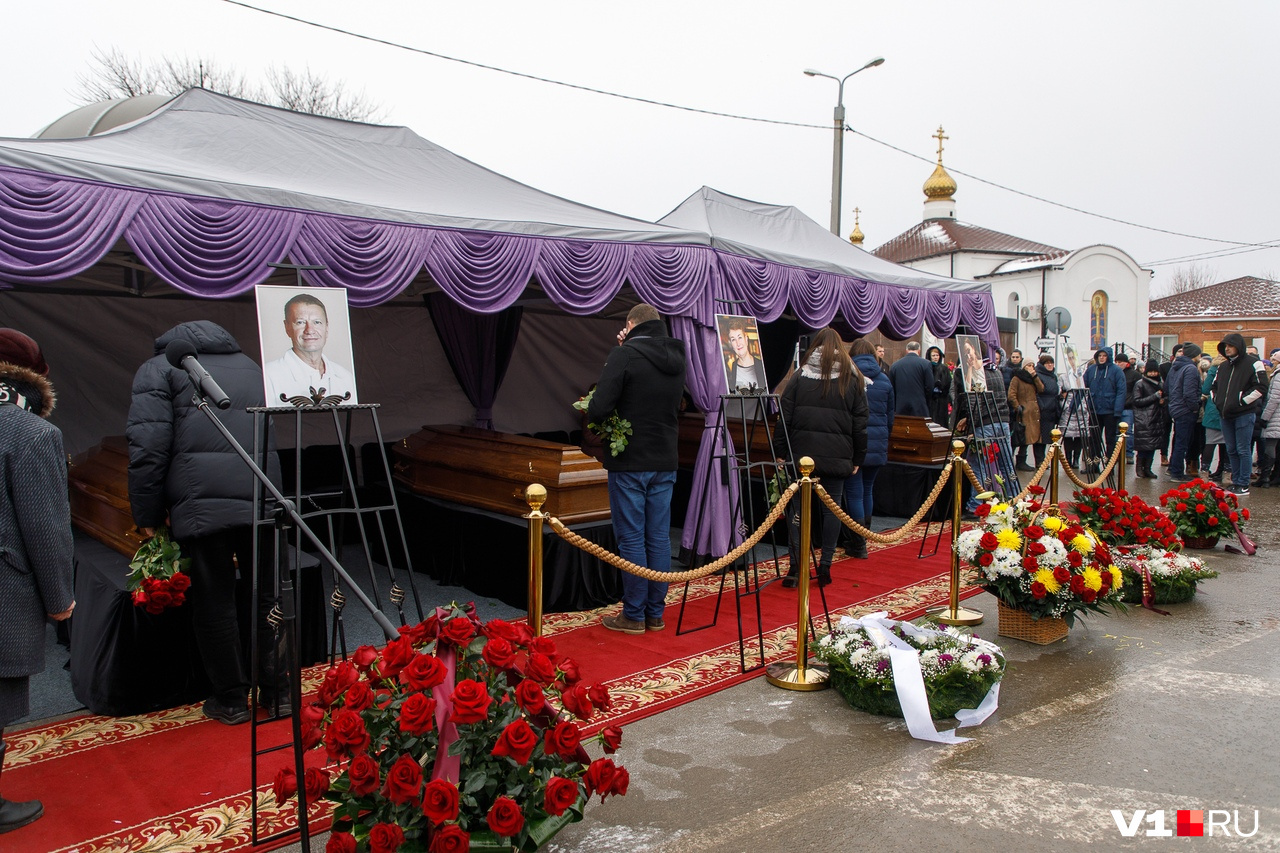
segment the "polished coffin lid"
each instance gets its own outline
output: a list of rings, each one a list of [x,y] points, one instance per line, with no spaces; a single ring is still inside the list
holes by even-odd
[[[128,493],[128,451],[125,436],[107,436],[96,446],[72,459],[68,472],[71,519],[74,525],[92,537],[124,555],[132,557],[143,542],[143,536],[138,532],[132,516]]]
[[[393,446],[395,479],[413,492],[515,517],[525,516],[529,511],[524,489],[537,482],[547,489],[547,498],[541,510],[569,524],[610,518],[607,473],[603,466],[576,446],[476,428],[451,425],[429,425]]]

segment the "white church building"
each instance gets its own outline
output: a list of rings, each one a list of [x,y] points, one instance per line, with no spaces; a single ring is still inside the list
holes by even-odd
[[[923,186],[925,197],[923,221],[873,251],[880,258],[942,275],[990,282],[1002,333],[1013,333],[1013,345],[1029,356],[1036,352],[1035,341],[1051,331],[1054,308],[1065,308],[1071,317],[1066,333],[1071,344],[1088,359],[1099,346],[1124,344],[1124,350],[1140,352],[1148,340],[1148,308],[1151,271],[1141,268],[1129,254],[1113,246],[1098,243],[1069,251],[960,221],[956,217],[956,183],[942,165],[944,132],[940,126],[935,136],[938,140],[938,165]],[[851,238],[858,243],[862,237],[859,229]]]

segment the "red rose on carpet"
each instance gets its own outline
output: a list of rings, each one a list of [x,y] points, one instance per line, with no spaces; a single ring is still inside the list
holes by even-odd
[[[559,671],[563,674],[563,678],[566,684],[575,684],[581,680],[578,662],[572,658],[565,658],[559,665]]]
[[[577,802],[579,795],[579,787],[576,782],[561,777],[553,776],[548,782],[544,797],[544,808],[547,813],[554,816],[560,816],[566,810]]]
[[[401,637],[387,643],[382,652],[381,658],[378,664],[379,674],[385,678],[395,678],[413,658],[415,654],[413,647],[408,639]]]
[[[1031,585],[1031,592],[1034,597],[1038,599],[1044,598],[1047,593],[1046,587],[1041,583],[1037,581],[1033,581]]]
[[[511,628],[516,632],[517,636],[515,640],[516,645],[522,648],[528,648],[533,638],[532,630],[528,624],[524,622],[511,623]]]
[[[602,711],[608,711],[612,706],[612,700],[610,695],[606,686],[602,684],[597,684],[588,689],[588,695],[593,705],[598,709]]]
[[[450,721],[461,724],[480,722],[486,719],[492,699],[484,683],[470,679],[460,681],[455,687],[450,700],[453,706]]]
[[[405,733],[418,735],[427,733],[433,728],[436,706],[435,700],[423,693],[416,693],[411,695],[406,699],[401,707],[399,721],[400,730]]]
[[[446,666],[435,655],[417,654],[410,661],[400,674],[400,682],[415,690],[429,690],[443,683],[447,674]]]
[[[366,753],[361,753],[353,758],[347,768],[351,793],[356,796],[364,796],[378,790],[380,783],[379,766],[378,762]]]
[[[555,678],[555,668],[549,657],[545,654],[533,652],[529,657],[525,672],[526,677],[542,684],[551,684]]]
[[[541,687],[537,682],[530,680],[522,680],[515,690],[516,701],[523,710],[530,714],[536,714],[543,710],[546,704],[545,697]]]
[[[534,653],[544,654],[549,658],[554,659],[557,655],[556,645],[551,639],[545,636],[533,637],[529,644],[530,651]]]
[[[355,650],[350,659],[355,666],[362,671],[367,672],[372,663],[377,659],[377,650],[371,645],[362,645]]]
[[[618,796],[624,796],[627,792],[629,785],[629,771],[624,767],[618,766],[616,770],[610,789],[609,793]]]
[[[546,752],[558,754],[567,759],[573,758],[580,743],[581,734],[577,725],[570,721],[565,720],[557,723],[555,727],[546,731],[544,738],[544,748]]]
[[[289,768],[285,768],[278,771],[272,785],[272,790],[276,798],[277,805],[282,805],[288,799],[297,793],[298,788],[295,770]]]
[[[406,754],[401,756],[392,766],[387,776],[383,792],[392,803],[403,804],[413,801],[418,800],[422,781],[422,769],[418,762],[411,756]]]
[[[454,820],[458,817],[460,799],[458,790],[455,784],[445,779],[434,779],[426,785],[422,806],[425,814],[434,825]]]
[[[347,689],[343,701],[344,707],[359,712],[367,709],[373,705],[375,697],[372,689],[366,681],[358,681]]]
[[[330,787],[330,775],[327,769],[315,767],[309,767],[305,769],[304,782],[304,788],[308,802],[313,804],[326,794]]]
[[[386,823],[377,823],[371,829],[369,835],[370,853],[394,853],[403,844],[405,839],[403,831],[398,825]]]
[[[524,825],[524,818],[517,803],[509,797],[501,796],[496,799],[487,816],[487,824],[497,835],[510,837],[518,834]]]
[[[1070,585],[1072,592],[1078,594],[1082,593],[1086,588],[1083,576],[1079,575],[1073,575],[1071,578]]]
[[[562,694],[561,699],[566,710],[583,720],[589,720],[594,713],[594,707],[584,686],[579,683],[566,689]]]
[[[359,713],[344,708],[335,712],[325,735],[326,749],[330,757],[337,758],[362,752],[368,748],[371,738]]]
[[[310,749],[320,743],[323,733],[321,725],[324,719],[325,713],[323,708],[312,703],[303,706],[300,713],[301,719],[301,729],[304,749]]]
[[[325,853],[356,853],[357,849],[357,843],[353,835],[347,832],[335,832],[331,833],[329,839],[326,844]]]
[[[482,652],[483,659],[492,666],[502,669],[508,669],[514,666],[515,660],[515,650],[510,642],[502,638],[495,637],[489,639]]]
[[[470,835],[457,824],[448,824],[437,830],[432,837],[429,853],[468,853],[470,846]]]
[[[614,753],[620,745],[622,738],[622,729],[617,726],[611,725],[605,727],[601,732],[604,751],[610,754]]]
[[[608,794],[612,792],[614,782],[618,769],[611,759],[601,758],[592,762],[583,776],[588,798],[596,793],[600,794],[602,803]]]
[[[526,765],[537,744],[537,736],[524,718],[519,718],[505,727],[491,753],[495,756],[510,756],[518,765]]]
[[[439,639],[449,642],[461,648],[465,648],[475,636],[475,626],[468,618],[454,618],[440,626]]]

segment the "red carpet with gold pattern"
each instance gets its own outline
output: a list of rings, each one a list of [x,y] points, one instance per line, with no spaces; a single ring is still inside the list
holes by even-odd
[[[9,746],[4,769],[5,791],[44,801],[45,818],[5,836],[0,846],[7,853],[210,853],[271,849],[297,837],[252,848],[251,797],[259,802],[259,837],[296,827],[296,813],[277,807],[269,786],[277,768],[291,760],[289,750],[273,753],[260,763],[258,790],[251,790],[249,726],[230,727],[205,719],[198,704],[131,718],[84,716],[6,734]],[[607,683],[615,705],[606,717],[593,720],[593,728],[634,721],[759,675],[761,670],[742,674],[739,661],[738,624],[730,576],[715,626],[677,635],[676,620],[683,584],[670,588],[666,630],[631,636],[606,630],[598,624],[603,614],[617,612],[617,605],[588,612],[547,615],[544,632],[556,641],[560,654],[576,658],[588,683]],[[889,548],[872,548],[871,560],[838,562],[833,568],[834,583],[824,589],[832,618],[884,610],[899,618],[914,618],[929,606],[945,603],[949,589],[949,550],[945,539],[938,555],[917,560],[918,541]],[[794,657],[796,592],[773,582],[759,597],[765,661],[770,663]],[[709,624],[722,578],[714,576],[690,584],[685,626]],[[743,599],[743,619],[748,638],[748,667],[757,660],[755,602]],[[288,725],[275,721],[259,728],[260,747],[289,739]],[[328,826],[326,803],[312,808],[314,829]],[[324,669],[314,666],[305,673],[304,690],[316,688]],[[826,631],[815,586],[812,605],[819,634]],[[774,576],[773,564],[761,568],[761,578]],[[323,751],[314,751],[308,760],[323,761]]]

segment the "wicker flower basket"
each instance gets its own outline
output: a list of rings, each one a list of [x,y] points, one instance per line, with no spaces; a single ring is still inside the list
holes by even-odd
[[[1219,540],[1219,536],[1203,536],[1205,537],[1182,535],[1181,538],[1186,548],[1197,549],[1210,549],[1215,548]]]
[[[1068,626],[1061,617],[1043,617],[1035,620],[1025,611],[1007,606],[1002,602],[998,602],[998,635],[1042,645],[1046,645],[1066,638],[1068,634]]]

